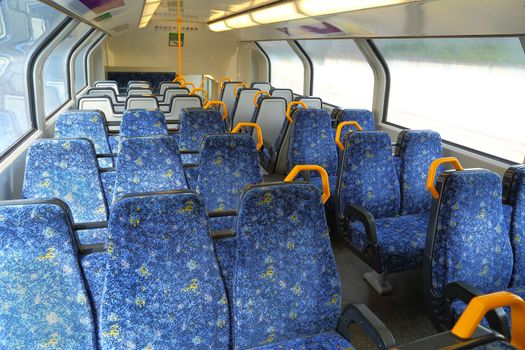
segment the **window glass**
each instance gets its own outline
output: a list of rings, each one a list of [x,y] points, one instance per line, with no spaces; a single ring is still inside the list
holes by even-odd
[[[525,154],[525,139],[522,134],[525,129],[525,118],[523,110],[522,86],[525,79],[525,57],[519,38],[448,38],[446,39],[404,39],[376,40],[375,42],[387,62],[391,76],[390,100],[387,118],[389,122],[413,129],[429,128],[440,132],[443,139],[461,145],[514,162],[523,162]]]
[[[352,39],[339,39],[337,40],[304,40],[299,42],[312,61],[314,73],[313,90],[313,95],[319,97],[325,102],[339,106],[349,108],[359,108],[372,110],[374,87],[374,75],[370,66]]]
[[[0,154],[4,153],[10,146],[34,128],[32,123],[29,104],[27,80],[27,71],[30,59],[34,51],[43,40],[65,19],[65,15],[37,0],[19,0],[17,1],[0,1],[0,6],[2,33],[0,39]],[[36,22],[40,23],[39,28],[34,28]]]
[[[271,83],[273,88],[287,88],[292,89],[294,93],[302,95],[304,91],[304,66],[301,60],[286,41],[267,41],[263,42],[258,42],[270,59],[271,65]]]
[[[87,85],[85,63],[85,59],[89,48],[94,40],[89,40],[80,51],[77,55],[75,59],[75,90],[77,93],[81,90]]]
[[[49,117],[53,113],[66,102],[70,99],[68,80],[68,71],[69,67],[68,60],[69,53],[72,48],[81,38],[89,28],[87,24],[79,22],[69,33],[53,50],[44,63],[43,71],[44,93],[44,97],[45,115]]]

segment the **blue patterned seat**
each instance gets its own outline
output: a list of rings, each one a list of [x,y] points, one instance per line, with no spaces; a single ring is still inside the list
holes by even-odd
[[[78,246],[71,227],[71,220],[66,206],[60,201],[17,201],[0,204],[0,246],[2,247],[0,255],[0,293],[2,300],[2,307],[0,311],[0,349],[44,349],[48,348],[75,349],[96,349],[95,323],[77,256]]]
[[[233,280],[233,294],[232,307],[234,348],[243,349],[267,345],[262,349],[279,349],[282,341],[285,349],[295,349],[318,343],[350,346],[347,342],[334,332],[340,312],[341,296],[340,282],[332,250],[320,193],[315,186],[304,183],[283,183],[270,185],[255,185],[243,194],[237,222],[237,257],[235,263],[235,276]]]
[[[338,158],[337,149],[333,135],[330,115],[325,110],[317,109],[300,109],[294,114],[291,132],[288,159],[288,167],[290,171],[295,165],[304,165],[308,164],[321,166],[327,171],[332,185],[334,184],[337,176]],[[310,176],[315,177],[319,177],[319,173],[311,172]],[[333,199],[330,199],[328,203],[329,208],[333,206]],[[331,187],[331,192],[335,192],[335,187]],[[318,186],[320,182],[315,182]]]
[[[263,350],[351,350],[355,348],[345,339],[335,332],[327,332],[319,334],[285,341],[268,345],[264,345],[252,349]]]
[[[159,110],[131,109],[124,112],[122,119],[119,136],[121,139],[127,137],[141,137],[159,135],[168,135],[166,120],[163,113]]]
[[[95,311],[97,314],[97,319],[100,315],[100,305],[103,292],[106,271],[107,259],[108,254],[105,252],[95,252],[82,256],[80,261],[87,283]]]
[[[363,130],[371,131],[375,131],[375,119],[374,115],[371,111],[363,109],[345,109],[340,112],[338,123],[346,121],[356,121],[360,125]],[[351,125],[343,127],[341,135],[345,135],[350,131],[356,129]]]
[[[426,303],[432,318],[441,320],[445,319],[441,315],[444,309],[442,302],[437,303],[432,299],[441,300],[449,283],[460,282],[470,286],[478,293],[485,294],[505,290],[523,295],[525,290],[520,285],[509,289],[513,267],[513,255],[511,241],[507,233],[503,216],[501,192],[502,192],[501,179],[497,174],[483,169],[472,169],[463,171],[445,172],[441,185],[440,199],[433,204],[429,227],[426,251],[429,255],[424,277]],[[452,315],[458,315],[465,304],[456,301],[450,295],[446,298],[451,301]]]
[[[104,116],[98,111],[67,111],[58,116],[55,127],[54,136],[57,138],[87,138],[93,143],[97,154],[107,154],[112,152],[108,140],[108,136]],[[112,158],[102,158],[98,160],[100,167],[113,167],[113,162]]]
[[[398,179],[394,167],[391,146],[391,141],[387,133],[376,131],[361,131],[348,134],[346,138],[345,146],[339,174],[337,193],[338,199],[338,231],[352,250],[373,268],[376,272],[385,274],[403,271],[421,267],[424,253],[425,240],[428,223],[428,213],[399,216],[400,210],[400,191]],[[361,218],[356,213],[348,214],[346,210],[355,206],[364,216],[368,216],[368,220]],[[371,231],[375,228],[376,240],[372,241],[366,233],[363,220]],[[375,287],[366,274],[367,279],[378,292],[383,293]]]
[[[204,137],[210,134],[222,134],[226,132],[226,126],[219,111],[215,109],[185,108],[181,111],[180,120],[179,143],[180,150],[185,150],[196,151],[200,150],[201,143]],[[199,163],[199,154],[182,154],[182,159],[184,164],[191,163]]]
[[[440,135],[436,132],[429,130],[406,130],[399,133],[395,155],[399,158],[399,171],[401,203],[400,215],[405,215],[425,213],[429,212],[432,201],[432,197],[426,188],[426,181],[429,168],[431,164],[434,160],[442,157],[442,147]]]
[[[196,194],[187,192],[172,193],[122,198],[114,204],[110,219],[111,234],[105,292],[103,296],[99,330],[103,349],[121,349],[125,348],[148,349],[229,349],[229,328],[228,303],[214,252],[207,222],[207,213],[203,203]]]
[[[107,221],[108,211],[98,170],[97,161],[93,144],[87,139],[42,139],[35,142],[28,148],[22,193],[22,198],[31,199],[48,199],[57,198],[62,200],[70,207],[75,224]],[[102,243],[106,241],[107,233],[105,229],[78,231],[80,244]]]
[[[182,189],[187,189],[187,185],[185,176],[177,145],[175,140],[168,136],[155,136],[151,137],[142,137],[128,138],[121,141],[121,149],[118,157],[112,203],[125,194],[166,191]]]

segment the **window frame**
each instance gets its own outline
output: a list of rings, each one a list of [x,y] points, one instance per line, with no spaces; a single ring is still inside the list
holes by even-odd
[[[519,35],[478,35],[476,36],[447,36],[417,37],[411,36],[405,37],[379,38],[367,39],[367,40],[374,52],[378,61],[381,65],[384,71],[385,75],[384,106],[382,110],[382,117],[378,124],[385,125],[397,131],[409,130],[410,128],[388,121],[388,117],[391,83],[391,76],[388,64],[379,48],[373,40],[384,39],[400,40],[407,39],[448,39],[485,38],[517,38],[520,42],[525,56],[525,36]],[[517,164],[515,162],[460,144],[443,139],[442,140],[443,145],[452,147],[462,151],[467,152],[473,155],[482,157],[490,161],[494,161],[503,164],[506,166]],[[525,163],[525,154],[522,162]]]
[[[96,35],[96,28],[92,27],[88,27],[86,31],[80,38],[73,46],[68,54],[68,60],[69,72],[68,76],[70,91],[71,99],[74,99],[77,95],[77,94],[83,90],[89,85],[87,79],[85,67],[84,66],[83,73],[85,77],[85,82],[83,86],[76,92],[76,61],[77,57],[81,52],[84,48],[88,47],[91,42]],[[80,62],[85,64],[84,59]],[[86,55],[88,53],[86,50]]]
[[[103,42],[108,36],[108,34],[100,31],[95,34],[93,42],[89,44],[86,54],[84,58],[84,64],[86,79],[87,86],[91,85],[92,81],[91,80],[90,72],[91,73],[90,69],[91,57],[93,53]]]

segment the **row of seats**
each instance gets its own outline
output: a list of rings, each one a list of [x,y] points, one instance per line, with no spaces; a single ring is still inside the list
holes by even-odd
[[[341,288],[330,241],[320,192],[314,186],[304,183],[275,183],[247,187],[243,192],[237,225],[238,237],[232,294],[224,289],[212,242],[205,205],[197,194],[185,190],[124,196],[115,203],[107,225],[111,234],[106,255],[106,271],[100,280],[104,291],[99,302],[93,303],[90,289],[84,280],[90,276],[85,263],[94,254],[78,246],[68,206],[60,200],[16,201],[0,204],[0,227],[3,250],[0,258],[3,304],[10,311],[9,322],[4,323],[0,344],[5,348],[44,348],[48,347],[98,349],[145,348],[246,349],[351,348],[349,326],[353,323],[359,324],[381,349],[395,346],[393,337],[384,325],[363,305],[350,304],[341,315]],[[481,345],[489,343],[505,344],[504,338],[474,324],[475,335],[460,336],[448,333],[437,342],[435,337],[417,342],[424,348],[440,348],[446,344]],[[295,261],[301,261],[301,272],[297,272]],[[516,335],[512,344],[522,345]],[[524,301],[515,298],[513,307]]]

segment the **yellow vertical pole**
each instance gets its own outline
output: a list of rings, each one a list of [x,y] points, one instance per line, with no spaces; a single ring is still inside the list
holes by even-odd
[[[177,74],[179,77],[183,77],[182,70],[182,52],[181,31],[181,15],[180,11],[181,9],[180,0],[178,0],[177,5],[177,9],[178,15],[177,19],[178,29],[178,70]]]

